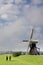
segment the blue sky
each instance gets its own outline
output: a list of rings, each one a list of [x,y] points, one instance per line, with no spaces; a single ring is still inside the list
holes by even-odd
[[[39,46],[40,50],[43,50],[43,0],[0,0],[0,50],[4,51],[9,50],[15,50],[13,51],[18,50],[23,51],[27,50],[28,42],[27,43],[23,43],[22,40],[24,39],[28,39],[29,40],[32,28],[34,27],[34,32],[33,39],[35,39],[39,40],[39,43],[37,45],[38,48]]]

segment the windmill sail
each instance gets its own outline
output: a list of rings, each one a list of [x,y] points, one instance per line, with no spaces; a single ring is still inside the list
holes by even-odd
[[[33,35],[34,29],[32,29],[32,34],[31,32],[30,41],[32,39]]]
[[[33,36],[34,29],[32,29],[32,33],[31,34],[30,39],[27,50],[27,54],[28,54],[28,50],[30,46],[31,42],[31,40]]]

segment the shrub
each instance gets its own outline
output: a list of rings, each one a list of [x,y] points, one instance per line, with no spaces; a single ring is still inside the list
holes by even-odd
[[[21,52],[13,52],[13,56],[16,57],[21,55]]]

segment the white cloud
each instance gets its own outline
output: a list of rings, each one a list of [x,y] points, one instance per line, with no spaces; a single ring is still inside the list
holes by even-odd
[[[6,4],[8,5],[4,5],[0,6],[0,14],[1,18],[5,19],[5,17],[6,15],[6,19],[12,21],[10,20],[14,21],[15,18],[15,20],[19,17],[16,15],[20,15],[20,11],[18,6],[16,5],[10,4]]]
[[[4,4],[7,3],[9,4],[13,2],[13,0],[0,0],[0,4]]]
[[[15,3],[18,4],[23,2],[23,0],[15,0]]]
[[[24,12],[23,13],[26,20],[28,21],[29,25],[34,25],[32,26],[36,25],[34,26],[39,26],[43,25],[43,7],[39,7],[39,8],[36,6],[31,6],[27,8],[27,7],[24,8]],[[28,6],[29,6],[29,5],[28,4]]]
[[[7,46],[8,43],[8,48],[10,44],[11,44],[11,46],[14,48],[14,45],[19,44],[17,46],[19,48],[19,46],[23,48],[24,47],[25,48],[24,45],[22,45],[21,43],[17,43],[17,41],[23,40],[23,39],[29,39],[31,33],[31,29],[32,27],[35,27],[34,37],[33,37],[34,39],[39,39],[40,40],[40,38],[43,39],[42,35],[40,31],[41,31],[41,25],[43,25],[43,7],[40,7],[39,8],[38,7],[31,4],[31,5],[30,4],[25,4],[25,5],[23,5],[21,4],[22,7],[21,7],[22,11],[19,9],[20,6],[16,5],[15,5],[20,3],[23,2],[22,0],[15,0],[15,2],[16,4],[13,5],[13,4],[11,4],[11,3],[13,0],[9,0],[9,1],[7,0],[5,2],[7,2],[8,4],[5,5],[5,4],[2,4],[0,5],[0,16],[3,19],[9,20],[9,22],[7,23],[7,25],[3,25],[3,23],[0,23],[0,47],[2,45],[3,46],[4,45],[3,49],[5,47],[6,48],[5,46]],[[41,2],[41,0],[32,0],[32,3],[36,4],[35,3],[40,3]],[[3,1],[4,2],[4,0],[1,0],[0,3]],[[7,39],[9,39],[9,41]],[[15,19],[17,19],[15,20]],[[12,21],[10,22],[10,21]],[[3,43],[1,44],[1,43]],[[21,16],[22,15],[22,16]],[[7,40],[7,41],[6,40]],[[11,43],[12,43],[12,44]],[[27,44],[26,45],[27,45]],[[27,47],[26,47],[27,48]],[[11,48],[10,49],[11,49]]]
[[[1,15],[2,20],[3,19],[7,19],[8,18],[7,14],[2,14],[4,15]]]
[[[17,37],[16,36],[18,36],[19,37],[21,33],[22,35],[23,30],[22,25],[23,23],[21,19],[19,19],[15,22],[9,22],[7,26],[3,26],[2,24],[2,27],[0,29],[0,35],[2,38],[1,37],[2,40],[12,36],[14,34],[16,39]],[[0,26],[1,26],[1,25],[0,24]],[[16,34],[17,35],[15,35],[15,34]],[[1,41],[1,40],[0,39],[0,41]]]
[[[31,1],[35,4],[39,4],[43,2],[43,0],[33,0]]]

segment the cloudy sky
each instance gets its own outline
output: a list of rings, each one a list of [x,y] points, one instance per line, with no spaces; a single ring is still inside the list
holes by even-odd
[[[43,0],[0,0],[0,51],[3,50],[1,51],[11,50],[15,50],[13,51],[18,50],[23,51],[27,50],[27,47],[29,42],[27,42],[23,43],[22,40],[25,39],[29,40],[31,33],[32,28],[34,28],[33,40],[34,39],[35,39],[39,41],[39,44],[38,42],[37,47],[39,47],[42,52],[43,48]]]

